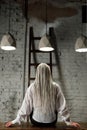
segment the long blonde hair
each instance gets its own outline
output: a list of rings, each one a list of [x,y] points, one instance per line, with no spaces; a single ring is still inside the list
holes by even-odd
[[[34,81],[36,94],[37,95],[36,98],[39,96],[39,100],[40,98],[42,109],[44,107],[52,111],[52,108],[54,111],[55,99],[55,87],[53,86],[53,82],[51,74],[50,68],[47,64],[43,63],[39,64],[37,68],[35,82]],[[46,112],[46,109],[45,110]]]

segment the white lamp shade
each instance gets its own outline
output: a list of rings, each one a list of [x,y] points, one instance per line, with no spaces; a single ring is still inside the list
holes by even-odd
[[[80,36],[76,41],[75,47],[75,51],[78,52],[87,52],[87,41],[86,37],[82,36]]]
[[[16,43],[13,37],[10,33],[5,34],[2,38],[0,47],[2,48],[0,49],[7,50],[9,51],[10,50],[15,50],[16,48]]]
[[[53,51],[54,49],[51,45],[49,38],[51,38],[49,36],[45,35],[41,38],[41,39],[39,43],[39,50],[42,51]]]

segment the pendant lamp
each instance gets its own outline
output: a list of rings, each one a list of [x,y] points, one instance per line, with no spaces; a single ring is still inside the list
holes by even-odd
[[[46,34],[41,37],[39,44],[39,50],[42,51],[53,51],[54,49],[51,44],[52,44],[50,41],[51,37],[47,34],[47,0],[46,1],[46,22],[45,20],[46,24]]]
[[[16,48],[16,42],[14,38],[10,32],[10,21],[11,13],[11,9],[10,0],[9,1],[9,29],[8,33],[4,34],[1,40],[1,44],[0,45],[1,49],[9,51],[11,50],[15,50]]]
[[[0,44],[1,49],[10,51],[11,50],[15,50],[16,48],[16,43],[14,38],[10,33],[6,33],[8,34],[3,35],[1,42],[1,46]]]
[[[87,6],[85,1],[85,5],[82,5],[82,35],[77,38],[75,45],[75,51],[78,52],[87,52],[87,37],[84,35],[83,34],[84,30],[83,32],[83,23],[87,23],[87,19],[86,14],[87,16],[86,11],[87,13]]]
[[[78,52],[87,52],[87,38],[85,36],[81,36],[77,38],[75,46],[75,51]]]
[[[39,50],[42,51],[53,51],[54,49],[51,45],[50,40],[50,36],[48,35],[44,35],[41,39],[39,43]]]

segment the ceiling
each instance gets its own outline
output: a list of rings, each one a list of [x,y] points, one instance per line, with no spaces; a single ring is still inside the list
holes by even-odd
[[[80,5],[86,2],[86,0],[16,0],[21,6],[24,11],[23,11],[25,15],[25,17],[29,18],[31,17],[35,17],[41,20],[46,21],[46,18],[48,22],[53,22],[56,18],[63,17],[70,17],[76,15],[78,12],[78,4],[80,4]],[[46,9],[47,6],[47,11]],[[24,6],[25,4],[25,8]]]
[[[81,2],[85,3],[87,0],[48,0],[46,1],[49,2],[60,4],[63,3],[61,4],[72,2],[72,3],[75,2],[79,2],[83,3]],[[38,3],[39,0],[32,0],[28,0],[28,3],[35,3],[37,1]],[[25,0],[14,0],[20,3],[24,1]],[[47,0],[41,0],[39,1],[45,1]]]
[[[62,17],[70,17],[76,15],[78,12],[78,5],[80,5],[87,2],[87,0],[13,0],[18,3],[22,9],[24,15],[26,19],[29,19],[30,17],[34,17],[39,19],[43,21],[52,22],[56,19]]]

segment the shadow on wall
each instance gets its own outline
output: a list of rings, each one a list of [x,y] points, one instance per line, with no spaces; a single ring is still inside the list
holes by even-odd
[[[63,74],[62,76],[63,73],[61,67],[60,57],[61,53],[58,48],[58,45],[56,41],[57,41],[56,38],[55,33],[53,27],[51,27],[50,30],[51,42],[54,49],[54,55],[55,57],[57,70],[59,74],[59,78],[57,79],[62,83],[60,84],[64,87],[65,86],[64,83]]]

